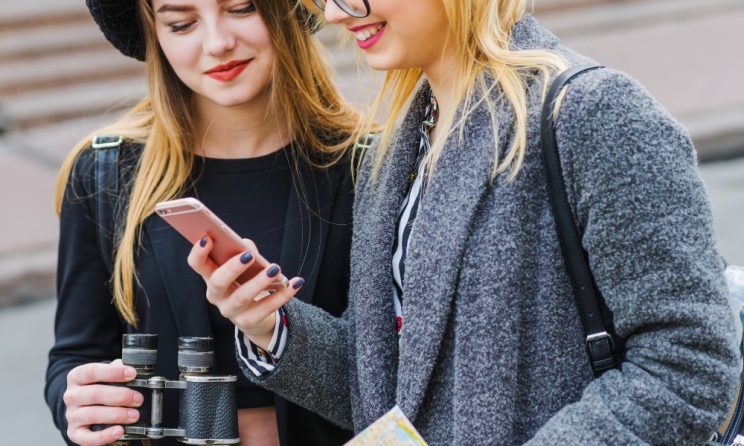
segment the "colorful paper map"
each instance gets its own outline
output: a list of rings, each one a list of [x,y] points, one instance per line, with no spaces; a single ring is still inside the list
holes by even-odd
[[[398,406],[395,407],[360,433],[344,446],[351,446],[427,446],[425,442]]]

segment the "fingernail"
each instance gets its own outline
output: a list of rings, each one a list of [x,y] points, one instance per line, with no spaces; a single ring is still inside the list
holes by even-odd
[[[279,273],[280,269],[278,265],[272,265],[267,271],[266,273],[268,277],[272,278],[276,276]]]
[[[114,426],[111,430],[111,435],[117,439],[123,435],[124,433],[124,428],[121,426]]]
[[[305,280],[301,278],[299,278],[294,282],[292,286],[295,290],[300,288],[301,287],[305,284]]]
[[[136,377],[137,373],[135,369],[131,367],[127,367],[124,372],[124,375],[125,379],[130,380],[134,379]]]
[[[205,247],[207,243],[207,237],[203,235],[199,242],[200,247]]]
[[[139,413],[137,410],[133,409],[129,409],[127,412],[128,418],[129,419],[133,421],[136,421],[139,417]]]
[[[241,255],[240,260],[240,262],[244,264],[248,264],[253,258],[253,255],[248,251],[245,252],[245,253]]]
[[[136,406],[140,406],[144,401],[144,397],[141,393],[137,392],[135,392],[135,394],[133,398],[133,401]]]

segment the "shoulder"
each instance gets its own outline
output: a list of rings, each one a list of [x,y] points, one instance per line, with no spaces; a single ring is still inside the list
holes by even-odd
[[[623,72],[605,68],[582,74],[570,83],[556,122],[556,138],[560,149],[579,162],[593,163],[597,167],[604,163],[621,164],[628,168],[639,168],[642,164],[649,166],[657,163],[685,161],[690,164],[695,164],[695,152],[687,131],[641,84]]]
[[[123,139],[115,144],[113,139],[119,137],[106,136],[95,136],[83,149],[79,151],[72,165],[67,186],[71,186],[79,197],[82,191],[86,196],[96,191],[95,179],[98,169],[97,165],[105,151],[116,156],[108,159],[116,162],[116,171],[120,174],[130,175],[135,167],[143,149],[143,144],[129,139]]]

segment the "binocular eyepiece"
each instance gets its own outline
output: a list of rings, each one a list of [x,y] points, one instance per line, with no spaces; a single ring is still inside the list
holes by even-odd
[[[138,389],[144,396],[144,401],[138,410],[141,416],[136,423],[124,426],[125,434],[119,441],[154,439],[174,436],[179,442],[195,445],[225,445],[240,444],[237,425],[236,376],[217,376],[209,374],[213,365],[212,337],[180,337],[178,344],[178,364],[180,380],[170,381],[163,377],[153,376],[157,360],[158,336],[149,334],[124,334],[122,341],[122,363],[137,369],[137,375],[135,379],[122,385]],[[161,424],[165,389],[179,389],[179,428],[167,428]],[[109,425],[98,425],[93,430],[102,430]]]

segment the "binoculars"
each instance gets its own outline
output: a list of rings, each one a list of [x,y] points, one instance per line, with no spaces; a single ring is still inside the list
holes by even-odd
[[[124,334],[122,342],[122,363],[137,369],[137,377],[122,385],[136,389],[144,395],[144,401],[138,410],[141,416],[136,423],[124,426],[124,435],[115,443],[138,440],[159,439],[174,436],[179,442],[194,445],[231,445],[240,443],[237,425],[236,376],[215,376],[209,374],[213,363],[212,337],[180,337],[178,343],[178,365],[181,379],[173,381],[153,374],[157,359],[158,335],[142,334]],[[179,390],[179,428],[164,427],[162,421],[164,394],[167,389]],[[95,426],[92,430],[102,430],[110,425]]]

